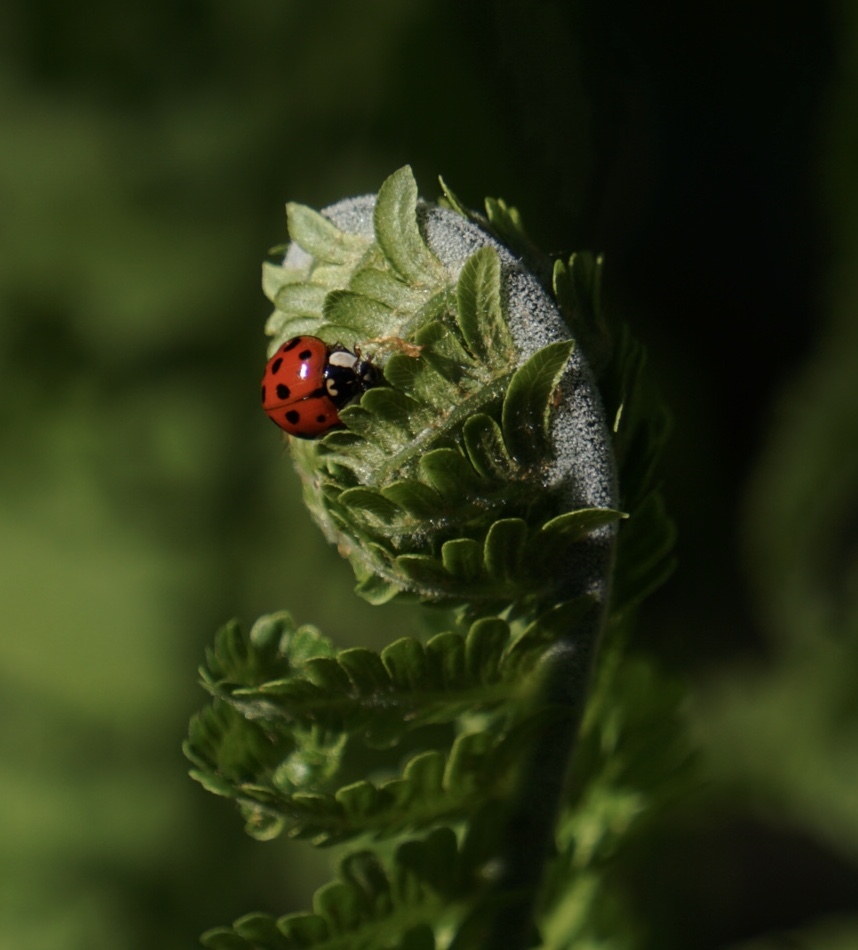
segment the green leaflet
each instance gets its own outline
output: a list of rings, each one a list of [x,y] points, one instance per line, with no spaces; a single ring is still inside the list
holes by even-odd
[[[473,624],[466,642],[465,662],[467,671],[475,680],[485,684],[492,682],[501,663],[502,656],[509,641],[510,634],[508,625],[497,617],[482,619]]]
[[[394,312],[384,303],[347,290],[336,290],[328,293],[324,300],[323,315],[325,322],[344,328],[358,341],[374,336],[382,336],[394,330],[397,322]],[[353,346],[355,341],[349,340],[348,345]]]
[[[375,606],[380,606],[389,602],[402,592],[400,584],[391,579],[357,566],[355,572],[357,581],[355,592],[369,603]]]
[[[410,393],[417,388],[417,380],[425,371],[425,364],[416,358],[394,353],[385,366],[385,379],[393,387],[406,393]]]
[[[465,342],[470,352],[476,359],[493,364],[500,363],[506,366],[516,351],[501,306],[501,277],[500,264],[496,250],[490,247],[485,247],[476,252],[468,261],[462,270],[457,287],[458,318]]]
[[[490,577],[503,582],[513,581],[520,574],[527,535],[527,523],[521,518],[506,518],[493,523],[486,536],[484,547],[484,556],[486,571]]]
[[[478,541],[468,538],[458,538],[443,543],[441,560],[444,570],[452,577],[456,577],[460,583],[467,584],[481,579],[484,573],[483,552],[483,547]]]
[[[322,215],[305,206],[289,202],[287,206],[287,219],[290,239],[317,260],[331,264],[347,264],[356,261],[366,248],[369,242],[365,239],[342,232]]]
[[[399,278],[393,273],[374,266],[367,266],[357,271],[351,279],[348,289],[357,294],[377,301],[392,309],[403,310],[416,308],[423,304],[426,295]]]
[[[383,524],[392,524],[403,510],[401,506],[387,498],[379,492],[360,487],[345,490],[339,497],[340,503],[351,510],[365,513]]]
[[[283,316],[287,320],[303,317],[320,317],[324,306],[327,290],[323,287],[307,283],[286,283],[278,290],[273,299],[276,308]]]
[[[419,474],[428,485],[436,490],[444,502],[453,502],[464,494],[474,494],[480,491],[480,481],[474,469],[462,453],[454,449],[437,448],[422,456],[419,463]]]
[[[442,506],[442,502],[440,494],[430,486],[418,481],[399,481],[387,485],[382,491],[383,497],[395,503],[417,519],[426,520],[436,516]]]
[[[500,483],[508,482],[514,474],[516,466],[509,454],[500,426],[489,415],[477,413],[468,417],[463,426],[463,441],[473,468],[482,478]]]
[[[418,195],[417,186],[410,168],[406,166],[391,175],[380,188],[374,211],[375,232],[379,247],[395,271],[404,279],[416,285],[429,285],[445,280],[444,271],[439,261],[426,245],[418,229],[416,214]]]
[[[253,686],[267,681],[280,679],[302,668],[305,663],[314,658],[331,656],[334,651],[333,644],[311,625],[296,626],[290,614],[284,611],[263,617],[256,622],[247,636],[235,620],[227,624],[217,633],[213,648],[206,649],[206,666],[200,670],[204,683],[210,686],[218,682],[228,682],[235,687]]]
[[[550,537],[562,538],[566,542],[573,542],[583,540],[593,531],[603,526],[612,524],[626,517],[623,513],[612,509],[590,508],[592,509],[580,509],[562,514],[546,522],[540,529],[541,538],[546,539]]]
[[[573,336],[587,353],[591,367],[598,377],[612,357],[612,342],[610,332],[601,313],[601,283],[603,259],[585,252],[572,254],[567,263],[556,259],[552,275],[552,285],[555,297],[567,321]]]
[[[267,261],[262,264],[262,287],[264,295],[274,304],[277,293],[290,284],[303,282],[304,276],[300,271],[288,269]]]
[[[532,253],[533,248],[524,230],[523,222],[518,209],[509,205],[502,199],[486,198],[485,203],[486,216],[489,224],[492,229],[504,243],[526,257]]]
[[[465,218],[470,217],[469,213],[462,203],[445,182],[442,176],[439,176],[439,181],[443,193],[443,197],[439,203],[450,208]]]
[[[574,341],[569,340],[550,344],[533,355],[523,366],[518,369],[511,380],[503,403],[502,426],[505,444],[511,456],[523,464],[536,460],[544,450],[550,403],[555,388],[573,350]]]
[[[276,748],[272,746],[264,730],[259,723],[245,717],[228,704],[215,702],[193,717],[183,752],[195,766],[189,774],[210,791],[223,797],[235,798],[237,788],[248,782],[266,782],[282,760],[291,755],[297,747],[293,736],[285,736]]]
[[[676,562],[672,555],[676,534],[675,527],[666,514],[662,497],[658,492],[650,492],[638,506],[620,532],[618,540],[618,561],[612,596],[612,608],[619,612],[640,602],[667,580],[675,568]]]
[[[405,392],[391,387],[378,387],[367,392],[362,399],[361,408],[370,413],[383,423],[397,426],[409,434],[413,433],[415,426],[414,419],[420,415],[420,403]]]

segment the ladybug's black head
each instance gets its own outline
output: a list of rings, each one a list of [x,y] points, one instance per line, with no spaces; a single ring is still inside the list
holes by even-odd
[[[332,347],[329,353],[324,375],[326,393],[339,409],[379,382],[379,374],[376,368],[368,361],[342,347]]]

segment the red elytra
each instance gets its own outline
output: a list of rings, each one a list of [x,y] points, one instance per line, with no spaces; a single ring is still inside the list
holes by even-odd
[[[262,381],[262,403],[264,411],[282,429],[296,437],[310,439],[318,437],[341,424],[338,410],[377,381],[377,374],[371,364],[338,344],[329,347],[324,341],[312,336],[298,336],[281,345],[269,360]]]

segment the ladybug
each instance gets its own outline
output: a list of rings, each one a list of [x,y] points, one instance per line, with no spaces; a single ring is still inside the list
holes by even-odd
[[[291,435],[307,439],[319,437],[340,424],[339,410],[378,382],[378,371],[371,363],[339,344],[330,345],[313,336],[298,336],[284,342],[268,361],[262,381],[262,405],[264,410],[277,425]]]

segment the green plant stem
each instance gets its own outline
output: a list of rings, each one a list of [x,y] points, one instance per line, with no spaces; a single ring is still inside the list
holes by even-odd
[[[534,912],[539,886],[554,844],[554,833],[566,777],[583,716],[596,649],[607,611],[595,610],[557,643],[544,658],[541,682],[535,701],[536,707],[549,713],[549,719],[536,739],[531,752],[522,766],[518,785],[503,823],[500,858],[503,871],[490,900],[494,909],[491,926],[483,947],[493,950],[523,950],[535,946]]]

